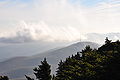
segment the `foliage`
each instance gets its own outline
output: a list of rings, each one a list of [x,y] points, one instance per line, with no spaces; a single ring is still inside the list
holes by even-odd
[[[41,80],[73,80],[120,80],[120,48],[120,41],[118,40],[115,42],[113,42],[107,38],[105,40],[105,44],[98,48],[99,49],[93,49],[89,47],[91,46],[86,46],[81,52],[77,52],[77,54],[70,56],[64,61],[61,60],[58,65],[56,76],[54,74],[51,78],[50,71],[51,73],[50,66],[47,62],[45,57],[44,61],[41,61],[41,65],[40,65],[34,69],[34,73],[36,77],[36,79]],[[25,77],[29,80],[34,80],[27,76]]]
[[[24,76],[28,79],[26,80],[34,80],[34,79],[29,77],[26,75]]]
[[[46,59],[45,57],[43,61],[41,61],[41,65],[38,65],[38,67],[36,67],[32,70],[34,70],[34,73],[36,77],[36,79],[41,80],[51,80],[51,71],[50,67],[51,67],[48,63]],[[27,80],[33,80],[35,79],[30,79],[32,78],[26,76]]]
[[[0,80],[8,80],[10,79],[6,76],[0,76]]]
[[[95,49],[91,49],[90,46],[86,46],[86,47],[81,53],[79,52],[75,55],[74,56],[72,55],[73,56],[65,59],[67,60],[63,61],[61,60],[58,65],[58,67],[56,77],[57,80],[114,80],[112,79],[116,80],[120,80],[120,72],[119,74],[120,70],[120,41],[112,42],[107,37],[105,43],[105,44],[101,46],[101,47],[97,49],[99,50]],[[82,55],[82,56],[79,55],[83,54]]]

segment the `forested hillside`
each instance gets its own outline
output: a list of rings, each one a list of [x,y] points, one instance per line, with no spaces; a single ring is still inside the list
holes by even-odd
[[[61,61],[59,64],[59,66],[57,70],[56,79],[59,80],[120,80],[120,72],[119,74],[120,68],[120,42],[119,40],[115,42],[110,42],[112,41],[107,39],[109,38],[106,38],[105,44],[100,47],[97,49],[91,49],[90,46],[86,46],[86,47],[82,52],[78,53],[75,55],[71,57],[68,58],[67,57],[65,61]]]

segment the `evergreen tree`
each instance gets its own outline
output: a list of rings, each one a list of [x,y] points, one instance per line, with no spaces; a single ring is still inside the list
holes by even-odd
[[[70,57],[66,58],[66,60],[65,61],[61,61],[58,65],[58,68],[56,76],[57,80],[120,80],[120,72],[119,74],[120,70],[120,41],[113,42],[112,43],[110,39],[109,41],[107,37],[105,42],[106,43],[97,49],[94,49],[94,50],[89,47],[91,46],[85,46],[87,47],[83,50],[82,51],[82,56],[80,56],[80,53],[75,54],[77,55],[73,55]]]
[[[41,61],[41,65],[38,65],[40,66],[33,69],[34,71],[34,73],[36,77],[36,79],[41,80],[51,80],[51,71],[50,67],[51,67],[46,60],[46,58],[44,58],[44,61]]]
[[[87,46],[84,50],[82,50],[81,54],[82,52],[82,58],[78,52],[76,55],[75,55],[71,57],[68,58],[67,57],[65,61],[61,61],[59,64],[56,76],[57,80],[114,80],[112,79],[116,80],[120,80],[119,75],[120,77],[120,72],[119,74],[120,68],[120,53],[119,55],[120,51],[120,42],[116,41],[118,42],[111,42],[108,44],[106,44],[102,46],[97,50],[97,49],[94,50],[89,47],[91,46]],[[116,75],[113,75],[114,74]]]
[[[101,74],[103,74],[100,78],[100,80],[114,80],[112,79],[116,80],[120,80],[120,76],[119,78],[120,74],[119,71],[120,73],[120,42],[118,41],[115,42],[112,42],[108,44],[106,44],[102,46],[98,49],[99,53],[102,53],[102,56],[105,56],[107,58],[105,62],[103,62],[103,65],[102,63],[104,70],[105,71]]]
[[[105,44],[110,44],[112,40],[109,40],[108,37],[106,37],[105,42]]]
[[[81,53],[83,54],[84,53],[92,51],[93,50],[89,45],[84,48],[86,49],[83,49]]]
[[[34,73],[36,77],[36,79],[41,80],[51,80],[52,76],[51,78],[51,71],[50,67],[51,67],[48,63],[46,59],[45,57],[43,61],[41,61],[41,65],[38,65],[38,67],[36,67],[32,70],[34,70]],[[34,80],[34,79],[29,77],[25,75],[25,76],[27,79],[28,80]]]

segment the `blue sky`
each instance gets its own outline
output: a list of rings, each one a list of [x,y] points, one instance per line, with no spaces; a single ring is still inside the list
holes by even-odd
[[[100,2],[107,2],[112,0],[67,0],[70,1],[71,3],[79,2],[81,4],[85,6],[87,6],[90,7],[91,6],[97,5],[98,3],[100,3]],[[17,1],[17,2],[22,2],[22,3],[31,3],[32,1],[37,1],[37,0],[11,0],[11,2]],[[0,0],[0,1],[5,1],[5,0]],[[6,1],[7,1],[7,0]]]
[[[91,7],[89,6],[94,6],[101,2],[108,2],[112,0],[68,0],[73,3],[77,1],[78,2],[83,5],[86,6]],[[34,1],[32,0],[19,0],[22,2],[28,3]]]
[[[101,2],[106,1],[108,0],[69,0],[74,3],[74,2],[79,1],[82,5],[86,6],[90,7],[88,6],[93,6]]]
[[[81,3],[86,6],[93,6],[101,2],[105,1],[107,0],[80,0]]]
[[[91,6],[93,6],[101,2],[106,2],[111,0],[68,0],[73,3],[76,2],[76,1],[81,3],[82,5],[90,7]],[[33,0],[19,0],[22,2],[31,2]]]

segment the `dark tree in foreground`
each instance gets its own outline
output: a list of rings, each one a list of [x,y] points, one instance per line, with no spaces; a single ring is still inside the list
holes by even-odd
[[[10,79],[6,76],[0,76],[0,80],[8,80]]]
[[[99,70],[101,66],[99,64],[102,60],[102,56],[101,58],[100,54],[97,54],[96,51],[87,46],[84,51],[80,53],[82,53],[85,55],[81,57],[80,54],[77,53],[77,54],[73,56],[68,58],[64,61],[62,61],[58,64],[58,68],[56,76],[57,80],[97,80],[97,75],[96,71],[98,68]],[[99,71],[98,71],[99,73],[101,72]]]
[[[41,80],[51,80],[52,76],[51,75],[51,68],[50,70],[51,67],[48,63],[46,59],[45,57],[43,61],[41,61],[41,65],[37,65],[39,66],[33,69],[34,71],[34,73],[36,77],[36,79]],[[27,80],[34,80],[30,78],[31,77],[26,76]]]
[[[103,57],[104,55],[107,59],[103,64],[104,71],[102,76],[101,76],[100,80],[120,80],[120,41],[117,40],[116,42],[111,42],[104,45],[102,45],[98,50],[100,54],[101,52]]]
[[[78,52],[76,55],[71,55],[73,56],[65,59],[67,60],[59,62],[57,71],[56,78],[58,80],[120,80],[120,41],[113,42],[112,43],[110,39],[109,41],[107,37],[105,43],[105,44],[100,47],[99,48],[95,50],[96,49],[91,49],[90,46],[86,46],[86,48],[81,52],[82,56],[83,57],[81,57]]]

